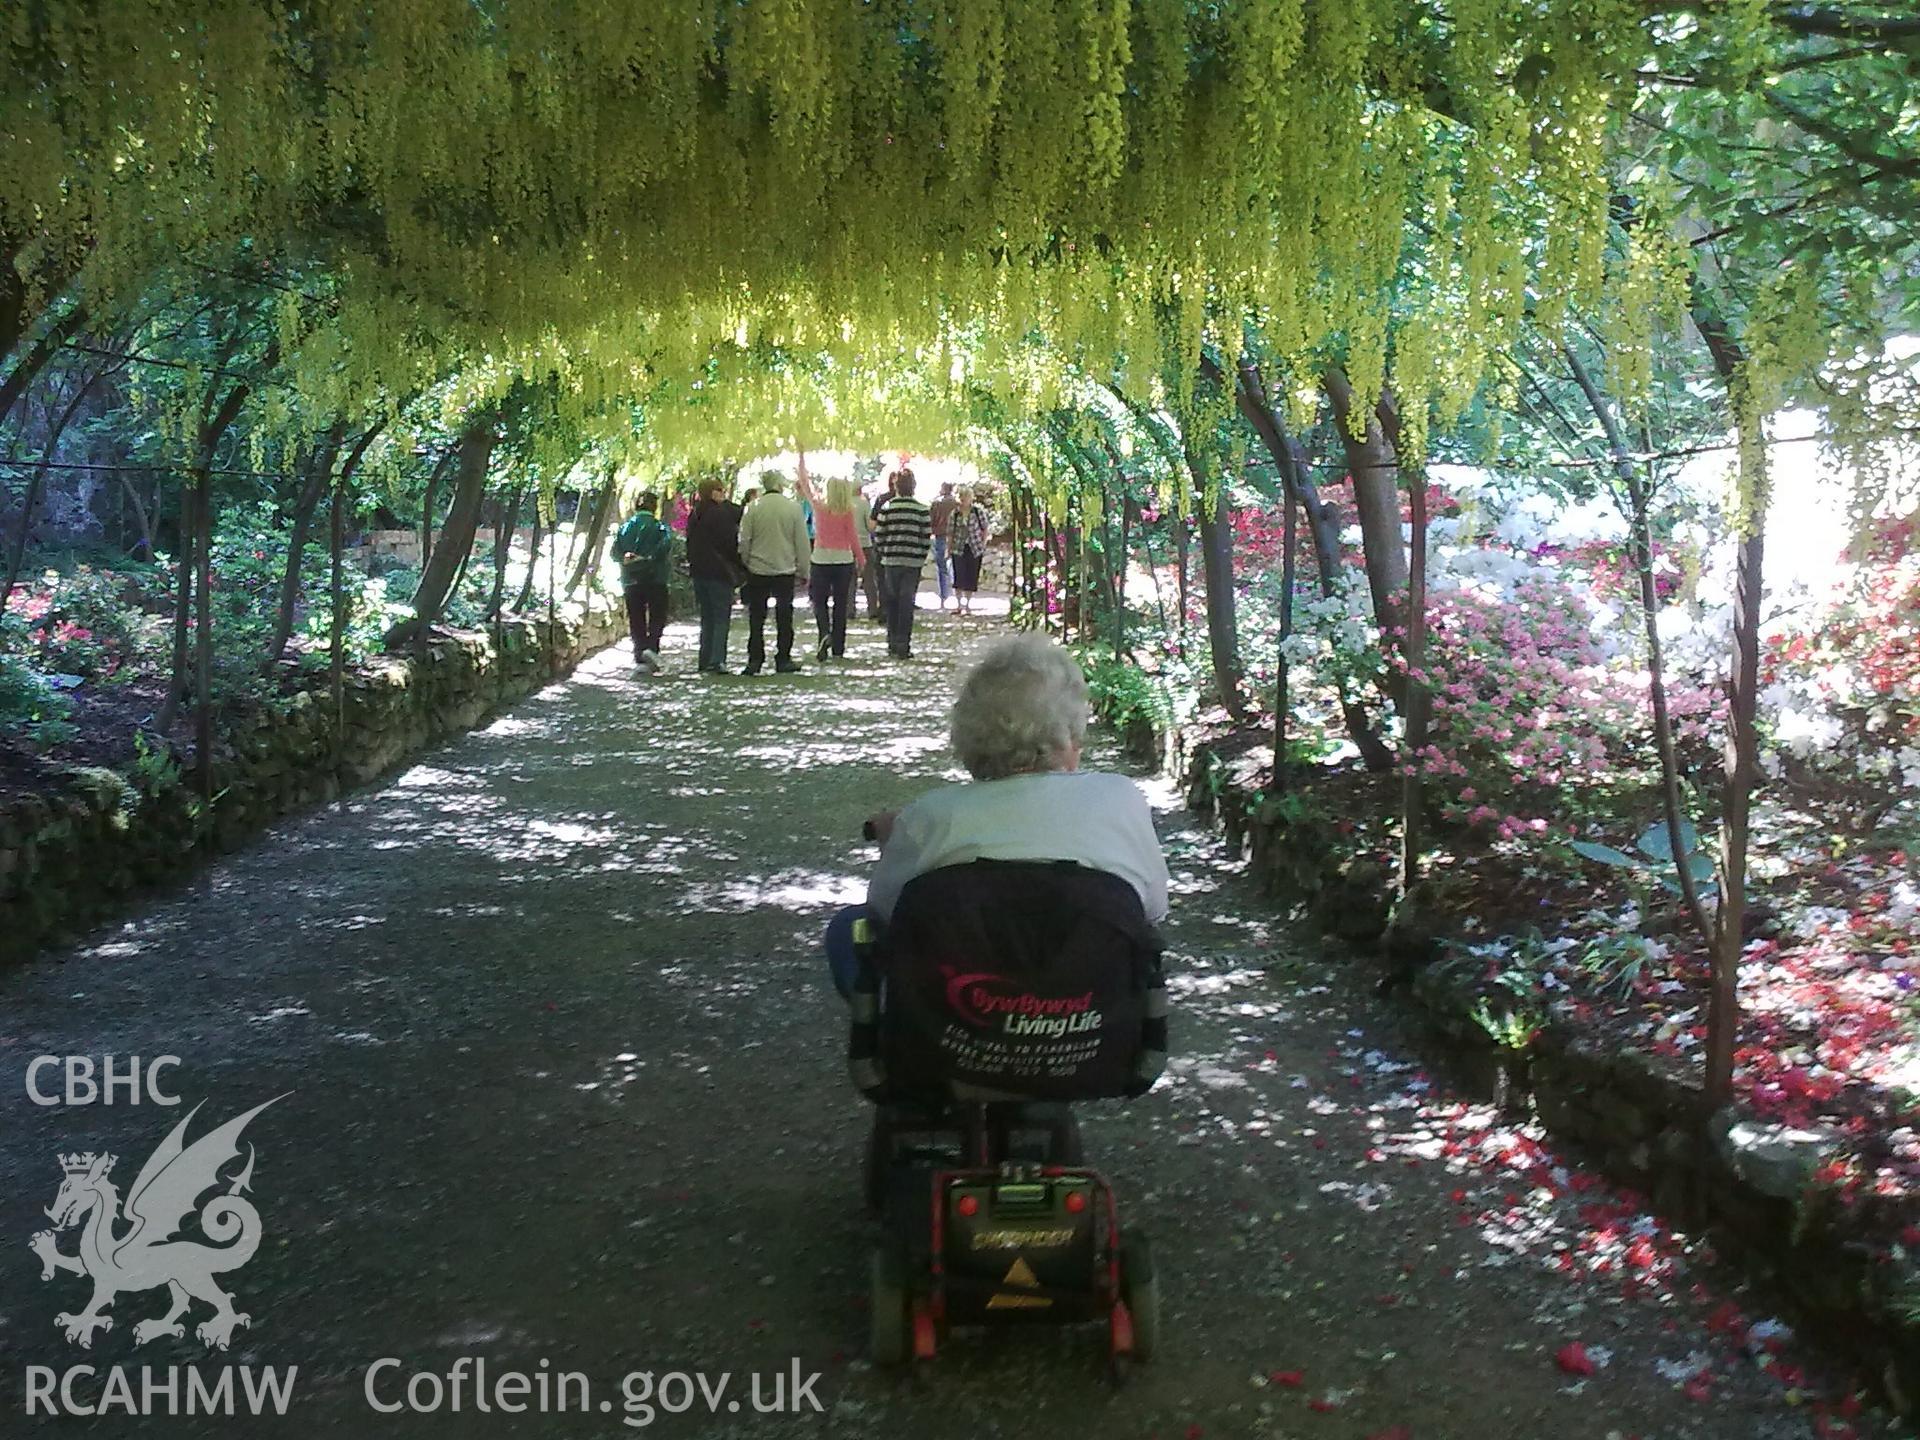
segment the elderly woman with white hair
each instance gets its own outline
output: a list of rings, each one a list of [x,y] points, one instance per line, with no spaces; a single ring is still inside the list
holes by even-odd
[[[1134,782],[1121,775],[1079,770],[1089,713],[1086,681],[1075,659],[1061,647],[1038,637],[1017,637],[995,643],[967,675],[951,715],[951,745],[973,781],[932,790],[902,810],[871,816],[868,830],[882,842],[882,853],[869,881],[867,905],[842,911],[828,928],[827,951],[836,987],[849,994],[855,967],[851,938],[853,922],[863,914],[887,921],[908,881],[933,870],[979,860],[1071,862],[1119,877],[1138,891],[1148,922],[1158,925],[1168,915],[1169,876],[1146,799]]]

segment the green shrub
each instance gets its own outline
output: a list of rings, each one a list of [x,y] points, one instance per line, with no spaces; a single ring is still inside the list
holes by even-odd
[[[0,734],[38,749],[47,749],[72,738],[77,732],[70,719],[74,708],[72,699],[34,670],[28,662],[18,655],[0,653]]]
[[[1136,664],[1109,658],[1086,665],[1089,694],[1095,713],[1117,728],[1124,729],[1137,721],[1164,728],[1171,724],[1175,711],[1173,699],[1164,680],[1148,674]]]

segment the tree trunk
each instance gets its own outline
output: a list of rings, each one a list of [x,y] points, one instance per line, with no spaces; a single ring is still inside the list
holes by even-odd
[[[1400,892],[1404,897],[1419,879],[1424,843],[1424,787],[1420,756],[1427,743],[1429,691],[1425,673],[1427,616],[1426,593],[1427,512],[1425,468],[1420,464],[1407,473],[1410,508],[1411,549],[1407,598],[1405,651],[1407,670],[1404,707],[1406,766],[1403,776],[1402,812],[1403,816]]]
[[[156,721],[159,734],[164,737],[169,735],[188,686],[187,672],[192,611],[194,545],[198,530],[195,494],[192,484],[183,482],[180,503],[179,533],[175,569],[175,606],[172,624],[169,687]]]
[[[329,693],[333,717],[331,732],[334,754],[341,754],[344,741],[344,635],[346,620],[344,574],[345,506],[346,477],[343,473],[332,486],[330,513],[330,568]]]
[[[236,419],[252,387],[242,381],[231,388],[215,413],[202,422],[187,486],[183,489],[181,551],[170,688],[157,721],[162,736],[168,733],[187,688],[189,621],[197,593],[199,624],[194,654],[196,709],[196,772],[203,800],[211,797],[211,653],[210,558],[212,522],[211,471],[219,443]],[[269,345],[262,368],[270,370],[277,361],[278,346]]]
[[[194,671],[195,708],[194,733],[196,786],[201,800],[210,804],[213,798],[213,720],[212,669],[213,621],[211,611],[211,552],[213,525],[212,484],[210,467],[199,466],[195,486],[197,498],[196,627]],[[210,462],[211,446],[202,448]]]
[[[1738,432],[1739,545],[1736,562],[1728,731],[1724,747],[1724,771],[1718,895],[1706,1059],[1706,1098],[1710,1106],[1724,1105],[1730,1097],[1740,1021],[1738,974],[1743,948],[1751,796],[1758,772],[1756,726],[1767,488],[1764,421],[1747,394],[1745,354],[1716,310],[1697,289],[1692,312],[1732,400]]]
[[[1023,530],[1025,552],[1023,562],[1028,606],[1027,627],[1045,634],[1049,627],[1045,582],[1046,570],[1046,520],[1035,495],[1030,490],[1023,492],[1023,509],[1025,520]]]
[[[1683,843],[1677,757],[1664,682],[1663,649],[1658,626],[1658,600],[1653,565],[1649,488],[1633,459],[1616,417],[1585,364],[1569,344],[1561,345],[1571,373],[1603,428],[1613,468],[1627,493],[1631,552],[1637,577],[1649,662],[1650,703],[1662,777],[1662,797],[1671,854],[1675,857],[1676,878],[1687,913],[1704,941],[1711,943],[1712,931],[1689,866],[1689,847]]]
[[[1053,608],[1052,604],[1054,588],[1052,575],[1055,555],[1055,531],[1050,510],[1042,504],[1042,524],[1043,554],[1041,573],[1042,581],[1042,634],[1051,634],[1053,627]],[[1064,604],[1061,616],[1064,623]]]
[[[213,535],[212,468],[220,441],[234,423],[251,392],[250,382],[242,381],[231,387],[214,416],[201,429],[193,471],[196,500],[196,594],[197,628],[195,644],[195,776],[201,800],[211,803],[213,795],[213,715],[212,672],[211,553]],[[270,347],[265,369],[272,369],[277,347]]]
[[[530,552],[528,569],[522,586],[512,607],[513,613],[525,613],[534,596],[537,570],[541,555],[544,529],[542,516],[536,498],[536,506],[533,530],[530,542]]]
[[[1126,584],[1128,576],[1131,506],[1126,494],[1126,476],[1120,473],[1120,513],[1117,564],[1114,551],[1108,551],[1108,567],[1112,582],[1114,610],[1114,658],[1117,663],[1123,659],[1126,647]]]
[[[37,376],[72,336],[87,322],[86,306],[77,304],[52,324],[26,352],[0,384],[0,423],[4,421],[15,403]]]
[[[559,666],[556,583],[557,579],[557,565],[549,564],[546,611],[547,615],[546,632],[550,679],[557,677]],[[553,540],[557,541],[558,514],[556,509]],[[557,543],[555,547],[557,560]]]
[[[1244,720],[1243,675],[1238,647],[1236,594],[1234,587],[1232,530],[1227,486],[1223,476],[1210,500],[1206,493],[1205,474],[1190,448],[1186,456],[1200,502],[1199,510],[1203,583],[1205,589],[1208,633],[1213,678],[1227,712],[1236,721]]]
[[[20,250],[20,243],[9,236],[0,247],[0,360],[11,354],[26,326],[26,282],[14,265]]]
[[[564,591],[565,597],[570,599],[583,582],[596,571],[600,564],[610,525],[611,517],[616,507],[618,490],[617,473],[609,467],[604,485],[598,495],[579,556]]]
[[[1367,416],[1363,434],[1356,437],[1351,427],[1353,395],[1345,375],[1337,368],[1329,368],[1322,381],[1332,406],[1352,481],[1371,596],[1377,623],[1384,633],[1399,625],[1399,608],[1408,584],[1408,561],[1400,525],[1396,456],[1381,414]],[[1381,399],[1381,411],[1390,419],[1392,402],[1390,394]]]
[[[1287,644],[1292,637],[1297,543],[1297,506],[1292,485],[1284,486],[1283,554],[1281,595],[1275,683],[1272,788],[1276,793],[1284,793],[1288,786],[1287,754],[1290,701]]]
[[[139,545],[136,554],[143,553],[147,559],[152,559],[154,548],[153,537],[146,507],[134,486],[124,473],[119,476],[119,482],[127,502],[131,506],[139,533]]]
[[[421,568],[424,573],[433,547],[434,527],[434,507],[440,481],[459,456],[459,447],[457,443],[454,449],[441,456],[430,471],[423,493],[420,539]]]
[[[461,436],[457,448],[456,486],[439,542],[423,572],[413,601],[415,616],[391,628],[384,639],[388,649],[396,649],[412,638],[424,639],[438,621],[453,584],[471,546],[483,501],[489,464],[497,441],[496,417],[489,412],[470,423]]]
[[[506,573],[514,533],[525,486],[515,486],[496,524],[494,555],[494,582],[484,617],[490,622],[498,617],[503,599]]]
[[[1080,643],[1085,644],[1088,638],[1090,612],[1094,607],[1089,603],[1087,550],[1083,503],[1077,497],[1069,513],[1069,523],[1064,535],[1063,575],[1071,565],[1073,607],[1072,619],[1078,622]],[[1063,613],[1063,622],[1068,618]]]
[[[1250,360],[1243,360],[1238,370],[1237,405],[1266,446],[1292,497],[1299,501],[1313,546],[1323,597],[1338,593],[1340,571],[1338,523],[1322,500],[1294,444],[1268,400],[1263,378]],[[1382,774],[1393,767],[1393,754],[1374,730],[1363,706],[1343,692],[1340,696],[1343,721],[1367,771]]]
[[[1024,627],[1032,626],[1034,613],[1030,540],[1031,536],[1028,514],[1024,493],[1010,483],[1009,488],[1015,551],[1015,590],[1021,601],[1021,621]]]
[[[1739,1025],[1738,970],[1744,946],[1745,892],[1752,790],[1757,776],[1758,629],[1763,592],[1764,516],[1756,514],[1739,548],[1736,565],[1733,663],[1729,683],[1729,730],[1726,738],[1718,904],[1709,1031],[1707,1088],[1709,1101],[1717,1106],[1729,1099]]]
[[[1176,556],[1176,602],[1178,613],[1178,624],[1176,632],[1176,650],[1182,658],[1186,657],[1190,614],[1191,565],[1190,560],[1191,535],[1189,521],[1185,515],[1176,515],[1173,522]]]
[[[311,520],[321,498],[328,490],[344,429],[344,420],[337,420],[310,458],[307,479],[295,504],[274,627],[265,658],[265,668],[270,671],[281,660],[290,637],[301,588],[301,569]]]

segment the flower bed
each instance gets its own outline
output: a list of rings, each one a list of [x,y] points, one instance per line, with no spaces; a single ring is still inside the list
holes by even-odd
[[[613,611],[564,617],[550,636],[543,625],[527,619],[437,639],[422,656],[384,659],[350,672],[337,722],[325,690],[305,690],[239,718],[217,741],[212,804],[201,803],[170,758],[144,751],[126,768],[70,767],[54,783],[0,804],[0,962],[28,957],[46,943],[110,914],[140,887],[176,877],[221,850],[236,848],[273,819],[363,784],[432,744],[472,727],[496,709],[537,689],[624,634],[624,621]]]
[[[1392,777],[1338,771],[1322,780],[1339,798],[1323,808],[1261,793],[1272,755],[1254,732],[1229,733],[1215,718],[1170,735],[1135,724],[1131,747],[1141,759],[1170,755],[1194,807],[1219,819],[1232,845],[1250,845],[1254,870],[1281,901],[1314,918],[1323,930],[1385,960],[1383,987],[1402,995],[1448,1054],[1497,1075],[1503,1101],[1530,1109],[1551,1133],[1578,1146],[1617,1181],[1649,1196],[1671,1225],[1710,1225],[1751,1268],[1771,1277],[1807,1320],[1907,1414],[1920,1402],[1920,1165],[1912,1133],[1835,1108],[1848,1086],[1834,1084],[1819,1065],[1797,1066],[1772,1000],[1793,998],[1796,985],[1840,983],[1815,965],[1812,980],[1784,967],[1775,986],[1750,990],[1739,1105],[1710,1113],[1697,1064],[1704,983],[1651,978],[1611,998],[1595,995],[1573,937],[1536,943],[1542,963],[1516,962],[1513,941],[1462,938],[1459,915],[1394,913],[1381,813],[1398,786]],[[1870,1024],[1856,1028],[1816,1025],[1803,1037],[1831,1060],[1864,1047]],[[1502,913],[1551,910],[1552,887],[1526,884],[1515,871]],[[1749,980],[1763,955],[1750,949]]]
[[[1414,760],[1426,785],[1430,849],[1421,885],[1393,904],[1401,777],[1359,772],[1337,730],[1340,688],[1380,713],[1406,667],[1376,646],[1365,586],[1348,576],[1329,598],[1303,580],[1288,647],[1297,776],[1286,794],[1270,793],[1270,732],[1201,713],[1136,738],[1141,756],[1171,756],[1193,806],[1217,816],[1230,847],[1250,847],[1256,873],[1330,932],[1384,958],[1383,982],[1409,997],[1451,1048],[1495,1065],[1517,1099],[1681,1220],[1718,1223],[1828,1329],[1860,1350],[1900,1405],[1920,1400],[1920,888],[1914,865],[1920,804],[1920,556],[1913,518],[1881,528],[1854,568],[1837,566],[1832,593],[1795,593],[1767,637],[1766,780],[1757,800],[1733,1108],[1706,1114],[1700,1081],[1709,982],[1705,953],[1656,856],[1665,843],[1637,586],[1616,542],[1549,543],[1461,509],[1435,505],[1428,660],[1416,677],[1434,698],[1430,742]],[[1660,624],[1685,808],[1706,836],[1686,860],[1711,900],[1729,586],[1724,557],[1677,539],[1659,553]],[[1272,592],[1272,575],[1242,577],[1250,603]],[[1157,707],[1133,693],[1127,715],[1136,729]]]

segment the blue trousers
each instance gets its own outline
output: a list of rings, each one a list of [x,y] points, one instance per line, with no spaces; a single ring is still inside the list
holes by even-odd
[[[933,540],[933,559],[939,600],[943,603],[951,596],[953,589],[953,572],[949,556],[948,539],[943,535],[936,535]]]
[[[696,579],[692,583],[699,612],[699,669],[703,670],[725,669],[734,589],[728,580]]]

